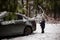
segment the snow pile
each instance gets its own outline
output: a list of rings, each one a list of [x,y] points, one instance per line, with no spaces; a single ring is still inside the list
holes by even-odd
[[[39,24],[37,24],[37,28],[35,32],[34,30],[34,33],[30,35],[26,36],[22,36],[14,38],[8,39],[4,39],[7,40],[60,40],[60,24],[48,24],[46,23],[45,29],[45,33],[43,34],[41,33],[41,29]]]

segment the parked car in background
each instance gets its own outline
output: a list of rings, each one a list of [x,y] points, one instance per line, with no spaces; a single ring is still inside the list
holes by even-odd
[[[32,32],[36,30],[36,24],[35,20],[30,20],[28,16],[27,18],[26,16],[22,14],[16,13],[17,19],[15,20],[11,20],[7,21],[3,19],[5,18],[3,16],[0,20],[0,38],[2,38],[8,36],[18,35],[22,34],[27,35],[31,34]]]

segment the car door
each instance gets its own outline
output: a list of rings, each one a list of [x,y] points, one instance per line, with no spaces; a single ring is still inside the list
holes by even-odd
[[[10,21],[4,20],[2,21],[0,27],[0,33],[1,31],[0,36],[6,36],[10,35],[8,36],[20,34],[21,33],[22,34],[25,27],[25,22],[23,22],[23,16],[17,15],[17,19],[15,20],[8,20]]]
[[[4,36],[13,35],[16,31],[15,32],[16,27],[15,29],[13,20],[10,20],[8,21],[3,18],[2,19],[4,20],[0,21],[0,36]]]
[[[21,15],[16,15],[17,17],[17,19],[13,21],[15,22],[13,26],[14,26],[14,31],[12,32],[16,31],[14,32],[19,34],[20,32],[22,34],[26,25],[24,21],[23,20],[23,16]]]
[[[23,21],[23,16],[21,15],[17,15],[17,19],[15,21],[16,26],[17,25],[24,26],[25,24],[24,19]]]

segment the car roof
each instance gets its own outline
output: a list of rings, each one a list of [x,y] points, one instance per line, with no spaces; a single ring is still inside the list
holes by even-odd
[[[16,15],[19,15],[26,16],[20,13],[16,13]]]

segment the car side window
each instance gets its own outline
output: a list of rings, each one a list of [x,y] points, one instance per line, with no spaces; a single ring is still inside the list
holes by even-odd
[[[21,15],[17,15],[17,18],[18,20],[22,20],[23,18]]]

